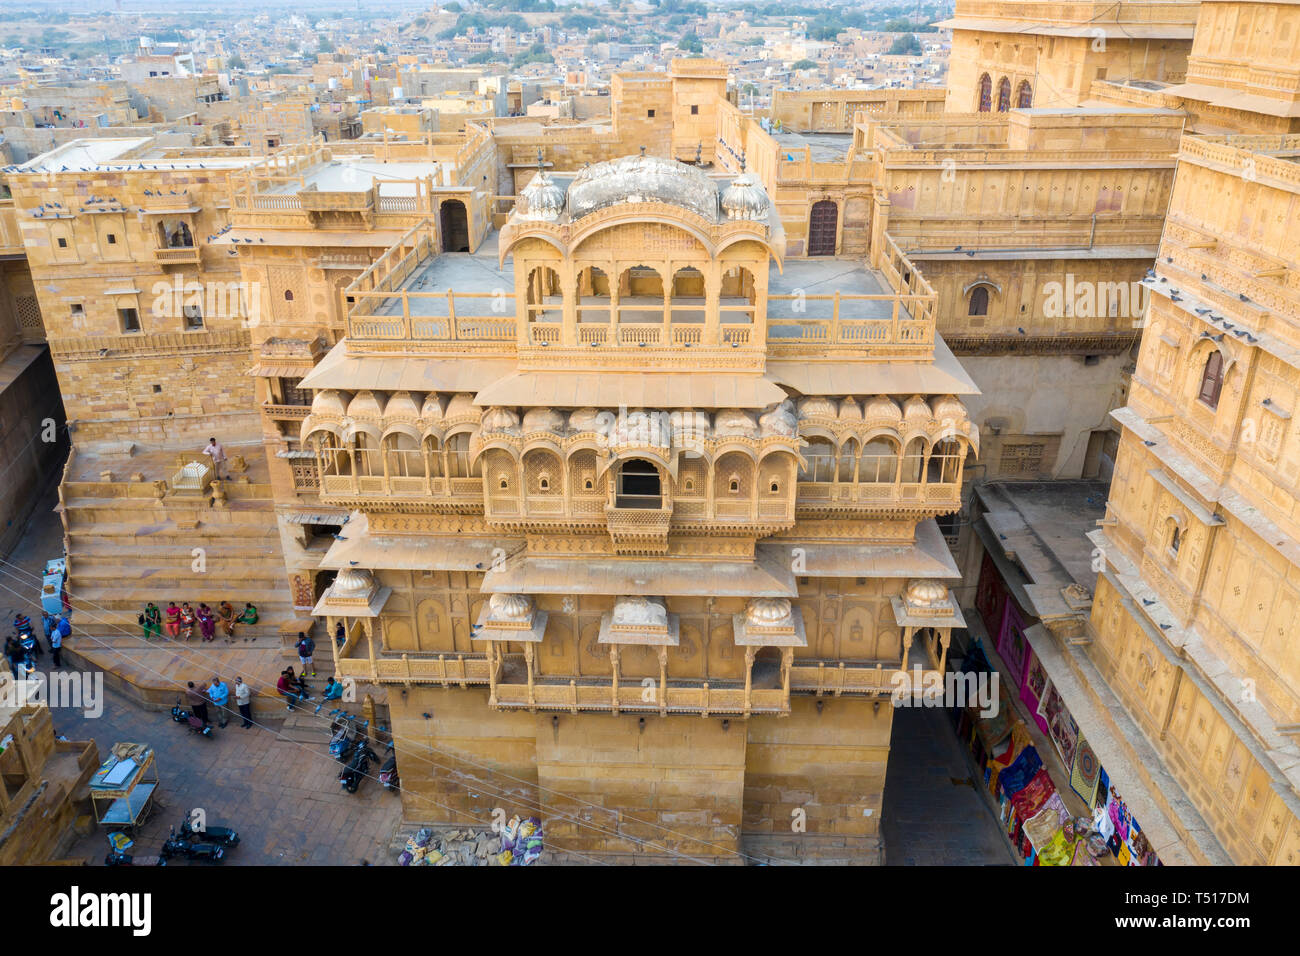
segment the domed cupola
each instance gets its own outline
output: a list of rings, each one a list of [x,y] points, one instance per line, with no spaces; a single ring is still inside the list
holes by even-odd
[[[768,197],[757,177],[751,173],[745,172],[736,177],[721,193],[721,208],[726,219],[734,221],[746,220],[763,221],[767,219],[770,206]]]

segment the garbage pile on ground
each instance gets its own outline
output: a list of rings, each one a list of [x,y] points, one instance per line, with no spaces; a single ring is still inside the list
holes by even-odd
[[[525,819],[515,816],[497,834],[487,830],[457,829],[442,833],[427,827],[421,829],[408,839],[396,862],[402,866],[524,866],[532,864],[540,857],[543,847],[543,834],[540,818],[530,817]]]

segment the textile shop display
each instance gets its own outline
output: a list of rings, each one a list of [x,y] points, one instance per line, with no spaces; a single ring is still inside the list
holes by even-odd
[[[1100,766],[1095,754],[1084,737],[1079,736],[1074,763],[1071,769],[1070,784],[1075,793],[1081,797],[1089,808],[1094,807],[1099,782]]]

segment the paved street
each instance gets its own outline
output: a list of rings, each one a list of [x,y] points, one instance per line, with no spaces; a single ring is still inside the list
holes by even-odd
[[[946,712],[938,708],[900,708],[895,712],[890,756],[882,811],[887,865],[1011,865],[1015,863],[992,810],[970,781],[973,768],[962,752]]]
[[[203,807],[209,824],[231,826],[241,833],[242,844],[230,852],[229,864],[294,864],[351,865],[366,860],[379,866],[394,863],[387,848],[400,816],[400,795],[383,790],[375,779],[365,779],[356,795],[343,792],[336,778],[340,766],[328,756],[328,723],[322,723],[319,745],[312,745],[281,739],[276,732],[282,721],[262,722],[266,726],[241,729],[237,717],[224,729],[214,729],[213,738],[200,738],[172,720],[169,713],[150,713],[109,691],[102,716],[93,720],[74,710],[54,709],[55,731],[74,739],[96,739],[102,760],[116,741],[146,742],[156,749],[164,809],[141,829],[134,853],[155,854],[171,826],[176,825],[189,808]],[[101,862],[107,848],[102,827],[76,844],[71,855]],[[377,775],[378,765],[372,764],[371,775]]]

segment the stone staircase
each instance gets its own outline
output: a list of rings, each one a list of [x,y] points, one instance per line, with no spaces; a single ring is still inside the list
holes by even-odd
[[[279,633],[296,620],[284,565],[270,487],[246,484],[232,491],[227,502],[218,506],[211,498],[170,494],[160,500],[139,482],[78,482],[65,480],[61,488],[74,634],[65,644],[67,655],[80,667],[104,671],[106,681],[145,707],[169,709],[188,680],[206,681],[219,672],[229,683],[237,674],[254,687],[253,714],[268,717],[283,717],[285,708],[272,688],[281,668],[295,659]],[[241,611],[246,601],[259,607],[259,624],[237,627],[234,642],[227,642],[219,625],[213,643],[201,642],[197,625],[190,643],[167,638],[145,642],[137,617],[150,599],[162,609],[172,600],[216,608],[224,598]]]

